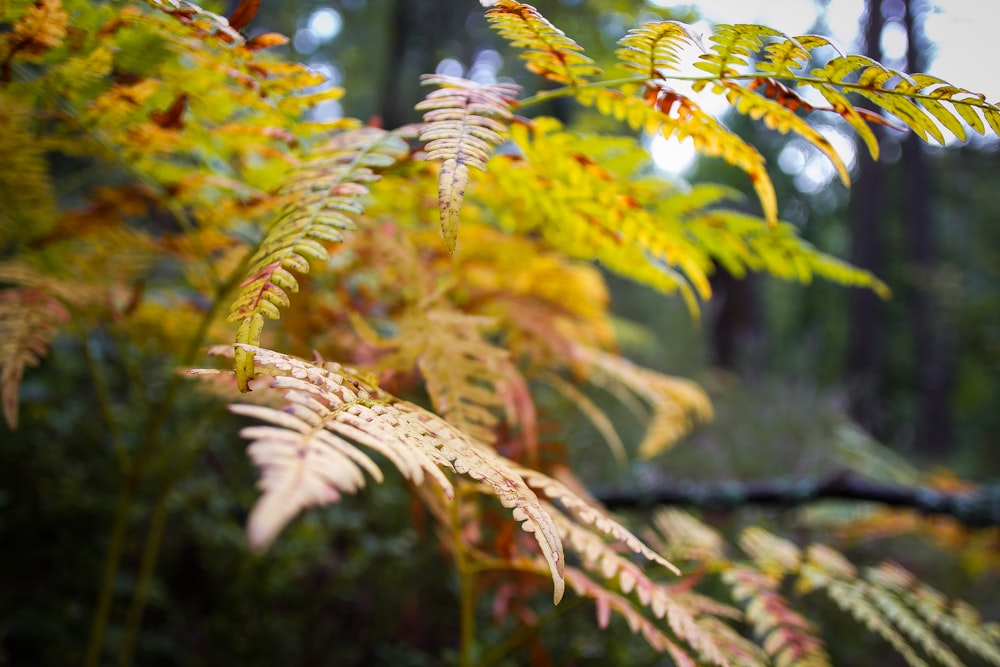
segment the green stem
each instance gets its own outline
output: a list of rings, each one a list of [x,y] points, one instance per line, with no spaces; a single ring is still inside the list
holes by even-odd
[[[129,609],[125,634],[119,655],[119,665],[126,667],[132,664],[147,600],[166,524],[168,500],[177,482],[182,478],[203,446],[190,447],[188,458],[167,475],[160,489],[144,545],[135,587]],[[184,377],[175,373],[168,384],[164,398],[150,421],[149,435],[138,453],[138,464],[136,470],[137,484],[145,474],[151,460],[153,469],[167,464],[159,449],[161,435]],[[249,253],[218,288],[211,305],[203,315],[196,331],[180,358],[181,367],[191,363],[204,343],[209,328],[222,305],[225,295],[235,284],[244,271],[250,257]],[[192,431],[197,432],[201,419],[192,424]],[[207,413],[203,413],[202,418],[207,417]],[[189,438],[181,437],[182,442]]]
[[[575,95],[580,90],[595,88],[604,88],[645,82],[649,77],[639,76],[631,76],[622,78],[593,82],[587,84],[572,86],[568,86],[542,91],[518,101],[518,108],[539,104],[553,99]]]
[[[507,657],[539,632],[539,628],[567,613],[581,604],[584,599],[579,597],[562,603],[532,625],[523,625],[502,644],[493,649],[478,663],[477,667],[490,667]]]
[[[475,639],[475,585],[476,573],[470,565],[462,535],[460,515],[461,495],[457,493],[451,504],[451,530],[458,577],[460,600],[460,652],[459,663],[460,667],[473,667],[473,650]]]
[[[173,483],[171,479],[160,493],[151,519],[151,523],[144,547],[138,575],[126,622],[126,630],[119,656],[119,665],[124,666],[131,665],[146,603],[166,523],[168,512],[168,500]]]
[[[127,474],[131,465],[122,434],[114,416],[113,405],[108,380],[103,368],[90,349],[90,338],[76,322],[76,334],[81,346],[82,353],[92,379],[99,413],[111,440],[114,454],[120,470]]]
[[[111,606],[114,581],[118,573],[124,544],[125,533],[128,519],[137,488],[129,477],[121,493],[115,515],[108,552],[103,573],[95,612],[83,667],[97,667],[103,648]]]

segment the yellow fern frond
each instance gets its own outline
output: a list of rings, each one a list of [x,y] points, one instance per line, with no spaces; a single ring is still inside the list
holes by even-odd
[[[605,88],[589,88],[578,91],[576,97],[581,103],[593,107],[603,114],[626,122],[634,129],[641,129],[651,134],[661,134],[666,138],[675,137],[680,140],[691,138],[696,152],[711,157],[719,157],[742,170],[749,176],[760,201],[765,217],[770,221],[777,221],[777,200],[773,184],[765,168],[765,161],[757,149],[726,128],[715,118],[701,109],[693,100],[673,90],[661,81],[651,81],[646,84],[642,97],[618,90]]]
[[[355,228],[353,218],[364,210],[360,199],[369,191],[364,184],[378,179],[376,170],[389,166],[408,153],[408,145],[397,135],[373,127],[339,133],[308,156],[293,172],[278,193],[287,202],[258,246],[238,296],[232,305],[228,320],[239,325],[236,342],[251,345],[259,343],[265,317],[278,320],[280,307],[289,305],[288,292],[297,292],[298,284],[292,272],[308,272],[310,260],[325,261],[329,256],[324,244],[342,240],[341,231]],[[237,347],[236,362],[237,379],[241,391],[247,391],[254,372],[252,355]]]
[[[427,142],[425,159],[442,161],[439,177],[439,190],[438,199],[442,234],[450,252],[454,252],[457,236],[458,222],[471,167],[484,171],[493,149],[504,141],[506,126],[496,118],[507,120],[512,117],[510,109],[520,88],[512,84],[481,84],[465,79],[440,75],[423,75],[422,82],[441,86],[416,105],[416,109],[427,111],[424,115],[425,126],[420,130],[420,141]]]
[[[0,248],[18,236],[27,240],[28,234],[41,236],[52,228],[56,220],[56,205],[49,174],[44,146],[37,139],[31,129],[32,113],[5,91],[0,93]]]
[[[653,409],[653,415],[638,449],[640,456],[650,459],[668,448],[698,424],[710,421],[713,415],[711,403],[704,391],[693,382],[661,374],[635,365],[622,357],[591,349],[577,348],[575,356],[591,366],[595,374],[605,376],[615,382],[622,384],[649,404]]]
[[[19,387],[25,368],[37,365],[58,333],[60,327],[70,319],[69,311],[56,299],[37,288],[17,289],[19,288],[0,290],[0,397],[6,422],[13,429],[17,428]]]
[[[622,68],[642,75],[650,79],[663,78],[666,72],[677,69],[680,59],[680,49],[687,44],[698,44],[697,39],[686,24],[675,21],[649,22],[631,30],[618,43],[620,47],[615,53]]]
[[[363,484],[362,469],[379,478],[373,463],[351,442],[381,453],[417,486],[430,476],[450,499],[453,487],[442,469],[463,474],[485,485],[536,540],[552,574],[555,602],[562,598],[564,561],[562,543],[552,519],[517,467],[486,446],[473,440],[433,413],[394,398],[338,365],[313,363],[257,347],[239,344],[262,373],[273,377],[271,388],[284,391],[284,410],[241,404],[230,408],[235,412],[265,421],[271,426],[247,428],[242,434],[253,442],[250,453],[262,468],[263,495],[252,515],[248,530],[251,543],[258,547],[266,546],[293,517],[307,506],[334,502],[341,492],[354,492]],[[212,374],[212,371],[193,371],[197,374]]]
[[[499,208],[500,225],[521,233],[540,232],[550,244],[571,257],[597,260],[609,270],[667,293],[679,291],[692,312],[698,312],[697,294],[706,300],[710,294],[708,279],[702,267],[687,262],[682,243],[633,196],[628,186],[600,166],[598,160],[578,150],[580,137],[561,130],[561,125],[552,118],[538,118],[529,126],[519,124],[512,127],[512,137],[524,154],[524,159],[499,161],[493,171],[491,196],[503,195],[510,205]]]
[[[862,96],[902,121],[924,141],[935,140],[943,144],[946,140],[935,119],[957,137],[964,140],[965,133],[957,118],[963,119],[976,133],[985,134],[984,118],[994,133],[1000,134],[1000,107],[986,102],[984,96],[953,85],[939,78],[923,74],[910,75],[888,68],[869,58],[855,54],[833,59],[823,67],[814,69],[810,75],[816,82],[806,82],[825,94],[831,86],[836,86]],[[950,105],[958,117],[947,108],[945,101]]]
[[[723,560],[725,555],[725,545],[719,532],[685,512],[674,508],[666,508],[656,512],[652,522],[662,538],[653,534],[656,541],[650,542],[662,552],[676,559],[709,562]]]
[[[763,46],[766,39],[786,36],[781,32],[765,26],[749,24],[717,24],[710,38],[711,43],[710,52],[700,55],[695,67],[719,78],[728,78],[742,74],[742,68],[748,67],[748,62]]]
[[[600,70],[578,44],[553,25],[532,6],[509,0],[500,0],[485,13],[492,28],[515,47],[525,49],[521,56],[526,62],[526,68],[534,73],[560,83],[575,86],[586,85],[589,76],[599,74]]]

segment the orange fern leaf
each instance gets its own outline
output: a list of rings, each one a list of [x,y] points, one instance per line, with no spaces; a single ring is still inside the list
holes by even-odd
[[[59,331],[59,327],[70,319],[69,311],[56,299],[37,288],[15,288],[0,291],[0,370],[0,394],[4,416],[11,429],[17,428],[18,418],[18,397],[20,384],[25,368],[37,365],[46,352],[48,347]]]

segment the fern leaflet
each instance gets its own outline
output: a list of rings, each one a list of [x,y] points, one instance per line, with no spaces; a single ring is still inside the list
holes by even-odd
[[[417,110],[426,110],[424,117],[425,125],[420,132],[420,140],[427,142],[425,159],[443,161],[439,175],[439,193],[438,198],[442,235],[450,252],[455,249],[459,216],[469,178],[469,166],[484,171],[493,149],[504,141],[506,126],[495,118],[507,120],[513,116],[509,110],[519,89],[516,85],[499,83],[484,85],[465,79],[440,75],[423,75],[422,82],[441,86],[416,105]]]

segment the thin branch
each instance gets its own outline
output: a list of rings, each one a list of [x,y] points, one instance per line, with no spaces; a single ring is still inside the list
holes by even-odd
[[[879,503],[890,506],[914,509],[924,514],[950,516],[969,527],[978,528],[1000,525],[1000,483],[985,485],[973,491],[952,492],[921,486],[905,486],[871,480],[851,472],[840,472],[823,478],[794,480],[778,479],[701,483],[685,482],[643,490],[605,490],[595,493],[597,499],[610,509],[647,508],[660,505],[677,505],[711,509],[732,510],[748,505],[764,505],[791,508],[824,499],[832,499]]]

